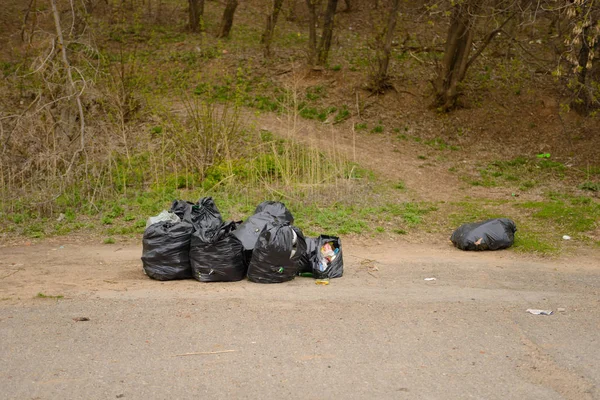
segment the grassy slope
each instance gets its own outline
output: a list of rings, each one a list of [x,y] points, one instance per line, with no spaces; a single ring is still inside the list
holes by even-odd
[[[402,156],[417,158],[431,174],[443,167],[465,184],[451,199],[422,202],[420,194],[428,186],[410,187],[392,180],[382,171],[345,174],[345,160],[328,188],[311,183],[308,190],[301,182],[256,184],[261,173],[256,172],[251,189],[241,191],[239,185],[250,185],[248,181],[220,184],[228,175],[216,167],[192,188],[180,184],[181,175],[158,186],[142,187],[83,206],[59,199],[50,211],[41,215],[33,209],[12,203],[9,212],[3,212],[3,233],[36,237],[65,234],[75,231],[101,233],[109,244],[117,236],[142,233],[146,217],[166,208],[173,198],[195,199],[203,195],[213,195],[226,217],[245,218],[259,201],[267,197],[285,200],[295,213],[299,225],[310,233],[428,236],[445,237],[460,223],[497,216],[511,216],[519,226],[516,248],[525,251],[550,253],[562,250],[561,235],[567,234],[583,243],[600,243],[598,223],[600,208],[594,187],[600,174],[593,152],[587,156],[577,149],[591,147],[585,136],[567,151],[558,137],[558,119],[523,112],[527,107],[539,110],[538,98],[547,96],[546,83],[528,77],[528,67],[513,60],[501,61],[493,68],[475,65],[466,89],[468,107],[445,117],[428,110],[427,85],[437,53],[407,53],[394,48],[392,72],[399,93],[374,98],[360,89],[375,61],[365,39],[371,34],[368,12],[339,15],[338,36],[327,70],[307,73],[300,68],[307,37],[304,25],[281,18],[273,45],[276,58],[266,62],[260,55],[259,39],[262,27],[254,22],[264,20],[262,9],[249,2],[240,6],[230,40],[217,40],[212,37],[221,11],[219,3],[207,2],[207,34],[188,35],[181,24],[186,11],[174,2],[164,2],[166,9],[108,25],[105,17],[94,21],[100,54],[107,67],[124,67],[123,85],[146,109],[132,121],[140,130],[156,132],[156,109],[177,107],[182,98],[192,95],[213,102],[234,104],[260,113],[291,114],[319,123],[332,122],[356,131],[367,142],[370,136],[385,136],[398,143],[412,141],[420,151]],[[547,142],[540,146],[531,141],[539,130],[547,130]],[[495,188],[511,193],[509,198],[496,198]],[[551,159],[536,159],[539,149],[551,154]],[[420,33],[420,40],[430,39],[435,30]],[[245,164],[247,155],[239,155],[238,163]],[[410,29],[408,18],[400,28]],[[521,131],[520,135],[506,136],[511,131]],[[420,44],[416,35],[409,44]]]

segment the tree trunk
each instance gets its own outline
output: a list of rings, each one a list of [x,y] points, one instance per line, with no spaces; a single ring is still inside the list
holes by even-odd
[[[67,92],[70,98],[74,98],[79,114],[80,134],[79,132],[80,148],[75,151],[65,175],[68,175],[78,154],[84,151],[86,142],[85,133],[85,116],[80,96],[82,92],[77,90],[72,74],[72,69],[68,59],[60,21],[60,15],[57,7],[56,0],[51,0],[50,2],[54,18],[58,48],[62,57],[63,67],[64,65],[68,85]],[[72,129],[69,125],[68,130]]]
[[[204,30],[203,22],[204,6],[204,0],[188,0],[189,4],[189,28],[191,32],[199,32]]]
[[[315,61],[317,50],[317,34],[316,30],[317,20],[317,6],[321,0],[305,0],[309,11],[309,39],[308,46],[309,44],[308,53],[308,63],[312,65]]]
[[[474,7],[473,8],[468,1],[454,6],[452,13],[451,22],[448,32],[445,48],[444,57],[439,67],[437,76],[433,83],[436,94],[434,105],[443,111],[447,111],[455,107],[459,93],[458,88],[459,83],[463,80],[467,69],[473,39],[472,18]]]
[[[346,7],[344,11],[347,12],[353,11],[352,10],[352,4],[351,0],[345,0],[345,3]]]
[[[303,7],[300,3],[304,4],[306,0],[291,0],[287,2],[289,6],[284,14],[287,21],[293,22],[298,20],[298,10]]]
[[[323,26],[323,30],[320,41],[317,53],[318,53],[317,64],[322,66],[326,64],[327,61],[332,39],[334,26],[334,20],[338,2],[338,0],[328,0],[327,7],[324,18]]]
[[[590,28],[586,26],[581,35],[581,46],[578,57],[577,90],[577,99],[573,101],[571,106],[579,113],[586,116],[589,112],[592,104],[592,100],[587,85],[587,80],[588,70],[587,66],[590,54],[590,47],[588,41],[588,36]]]
[[[391,0],[391,7],[384,37],[384,41],[381,47],[381,52],[378,58],[378,70],[373,79],[372,89],[375,91],[380,92],[389,87],[388,78],[388,71],[392,46],[396,25],[400,2],[400,0]]]
[[[271,15],[267,16],[266,28],[261,38],[261,42],[264,47],[264,57],[270,57],[270,48],[274,32],[278,17],[282,7],[284,0],[273,0],[273,10]]]
[[[216,37],[220,38],[224,38],[229,37],[230,32],[233,24],[233,20],[236,9],[238,5],[238,0],[227,0],[226,7],[223,14],[221,25],[218,36]]]

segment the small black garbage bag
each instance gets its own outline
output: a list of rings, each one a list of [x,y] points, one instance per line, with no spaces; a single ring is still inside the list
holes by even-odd
[[[215,231],[219,229],[223,223],[223,219],[212,198],[213,197],[202,197],[192,208],[192,223],[197,230],[211,231]]]
[[[260,203],[255,210],[254,215],[262,212],[269,214],[274,217],[279,224],[283,224],[287,223],[291,225],[294,221],[293,215],[287,208],[284,203],[275,201],[265,201]]]
[[[268,225],[272,226],[276,220],[268,213],[259,213],[251,216],[244,221],[233,234],[238,238],[243,245],[245,250],[251,252],[254,248],[260,234],[264,228]]]
[[[279,283],[288,281],[293,279],[297,273],[300,265],[300,259],[306,250],[306,243],[303,235],[299,228],[288,225],[275,225],[273,226],[265,226],[260,234],[252,255],[248,270],[248,279],[254,282],[261,283]]]
[[[191,224],[192,220],[191,218],[192,208],[195,204],[188,201],[180,200],[174,200],[169,211],[175,214],[179,217],[181,221],[185,221]]]
[[[294,219],[291,213],[282,202],[266,201],[258,205],[254,214],[244,221],[237,229],[234,234],[242,243],[250,257],[260,234],[267,225],[271,226],[278,225],[292,224]]]
[[[190,244],[190,240],[193,230],[193,226],[185,221],[178,222],[164,221],[149,226],[145,231],[143,237],[143,250],[142,259],[144,271],[151,278],[164,281],[166,280],[187,279],[192,278],[192,271],[189,258]]]
[[[454,231],[450,238],[454,246],[462,250],[496,250],[508,248],[514,244],[514,235],[517,230],[515,223],[511,220],[507,218],[499,218],[497,219],[490,219],[482,222],[474,223],[464,224]]]
[[[305,237],[306,247],[306,251],[302,254],[299,262],[300,264],[298,273],[313,273],[313,266],[316,261],[317,251],[317,238]]]
[[[312,259],[313,275],[316,279],[329,279],[342,277],[343,273],[343,256],[341,239],[338,237],[326,235],[320,235],[316,240],[316,247],[315,254]]]
[[[223,222],[222,217],[213,200],[212,197],[204,197],[199,199],[197,203],[192,203],[188,201],[180,200],[175,200],[172,204],[170,211],[179,216],[181,220],[192,224],[196,230],[214,231],[220,227]]]
[[[216,231],[207,231],[197,230],[192,234],[190,249],[190,260],[194,278],[202,282],[230,282],[242,280],[246,275],[248,263],[245,258],[244,250],[240,241],[231,233],[235,231],[238,223],[232,221],[221,225]]]

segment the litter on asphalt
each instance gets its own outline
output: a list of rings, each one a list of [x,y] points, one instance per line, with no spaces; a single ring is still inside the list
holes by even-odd
[[[534,315],[552,315],[554,311],[550,310],[531,309],[527,309],[526,312],[527,312]]]

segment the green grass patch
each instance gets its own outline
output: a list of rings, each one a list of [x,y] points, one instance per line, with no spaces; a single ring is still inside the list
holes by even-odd
[[[470,177],[463,177],[463,179],[471,185],[473,186],[490,187],[494,187],[498,186],[497,180],[490,176],[486,173],[482,174],[481,175],[481,179],[470,179]]]
[[[330,114],[334,114],[337,110],[337,108],[332,106],[324,109],[308,106],[301,103],[299,106],[299,114],[302,118],[321,121],[321,122],[325,122]]]
[[[306,88],[306,92],[305,96],[307,100],[312,101],[316,101],[321,99],[326,96],[326,91],[325,87],[321,85]]]
[[[588,166],[585,168],[583,170],[587,177],[594,176],[600,176],[600,166],[596,165],[594,166]]]
[[[551,254],[558,253],[560,249],[556,241],[548,240],[541,235],[520,227],[515,235],[514,249],[519,252],[526,253]]]
[[[580,188],[578,189],[585,190],[595,192],[600,192],[600,182],[595,182],[587,181],[577,186]]]
[[[346,105],[343,105],[341,109],[339,109],[334,119],[334,123],[339,123],[347,119],[352,115]]]
[[[402,191],[406,190],[406,186],[404,182],[402,181],[400,181],[396,183],[393,187],[398,190]]]
[[[460,150],[460,147],[448,144],[444,139],[440,138],[435,138],[433,139],[424,141],[424,145],[425,144],[436,149],[441,151],[448,150],[456,151]]]
[[[49,299],[62,299],[65,297],[62,295],[47,295],[41,292],[40,292],[34,297],[38,298]]]
[[[384,127],[381,125],[376,125],[375,127],[371,129],[371,133],[383,133],[384,131]]]
[[[327,208],[320,208],[313,205],[306,206],[298,205],[298,209],[295,213],[298,225],[307,229],[308,234],[328,233],[336,235],[378,233],[384,232],[388,229],[393,232],[405,232],[422,224],[425,216],[438,209],[430,204],[422,203],[390,203],[371,206],[361,206],[350,204],[337,203]]]
[[[482,168],[479,169],[476,176],[471,175],[463,176],[462,179],[473,186],[493,187],[504,186],[517,188],[522,191],[527,191],[546,184],[552,181],[565,179],[569,171],[564,164],[544,158],[528,158],[521,156],[508,160],[500,160],[492,162]]]
[[[482,202],[464,201],[451,204],[453,209],[448,215],[448,220],[451,226],[456,228],[465,223],[479,222],[487,219],[507,217],[499,209],[505,202],[488,202],[486,203]]]
[[[567,197],[567,200],[554,200],[546,202],[527,202],[518,204],[519,207],[531,210],[533,219],[546,226],[549,224],[555,229],[556,234],[561,236],[564,234],[572,236],[581,233],[593,230],[600,219],[600,204],[588,198],[572,197]]]

